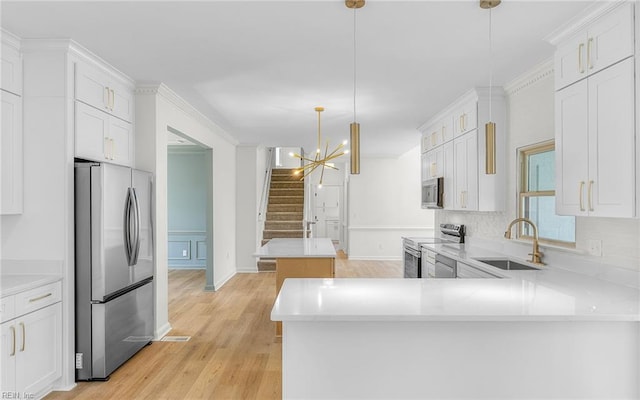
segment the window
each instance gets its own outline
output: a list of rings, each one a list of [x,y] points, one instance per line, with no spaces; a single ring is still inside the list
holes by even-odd
[[[560,216],[555,214],[555,149],[554,142],[550,141],[524,148],[519,151],[521,170],[518,213],[520,217],[528,218],[536,224],[540,241],[569,246],[575,246],[575,216]],[[531,238],[534,234],[529,224],[519,224],[518,238]]]

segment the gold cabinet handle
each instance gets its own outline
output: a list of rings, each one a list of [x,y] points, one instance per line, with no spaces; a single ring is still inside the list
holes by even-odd
[[[38,297],[29,299],[29,301],[30,303],[39,301],[40,300],[44,299],[48,297],[52,296],[52,293],[49,293],[42,295]]]
[[[463,132],[463,115],[460,115],[459,120],[459,126],[460,132]]]
[[[441,130],[442,140],[443,144],[445,141],[445,136],[446,130],[445,126],[442,126]]]
[[[583,181],[581,181],[579,187],[579,197],[580,211],[585,211],[583,201],[583,193],[585,182]]]
[[[14,326],[11,326],[10,329],[12,333],[12,350],[10,354],[10,356],[14,356],[16,352],[16,330]]]
[[[435,132],[431,134],[431,143],[433,148],[436,145],[437,141],[437,135],[436,137],[437,133]]]
[[[592,69],[595,67],[594,66],[591,60],[591,55],[592,51],[591,50],[594,39],[593,38],[589,38],[587,44],[587,63],[588,69]]]
[[[110,139],[107,137],[105,137],[104,140],[104,155],[105,159],[109,160],[109,155]]]
[[[592,201],[592,190],[594,182],[595,181],[591,180],[589,181],[588,192],[588,205],[589,211],[594,211]]]
[[[25,325],[22,321],[19,325],[21,326],[22,332],[22,343],[20,351],[23,352],[25,351],[26,343],[26,330]]]
[[[114,109],[115,103],[115,91],[113,89],[109,89],[111,90],[111,111],[115,110]]]
[[[581,73],[581,74],[585,72],[582,61],[582,54],[584,46],[584,43],[580,43],[578,50],[578,65],[579,73]]]
[[[437,163],[433,162],[432,162],[430,167],[430,171],[431,177],[435,177],[437,172]]]
[[[105,107],[105,109],[109,109],[110,99],[110,91],[108,87],[104,87],[103,103]]]

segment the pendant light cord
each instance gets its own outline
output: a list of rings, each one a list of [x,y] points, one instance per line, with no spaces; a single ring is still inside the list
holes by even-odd
[[[492,122],[492,103],[493,69],[493,54],[492,31],[492,10],[493,9],[489,8],[489,121]]]
[[[356,116],[356,69],[357,71],[356,64],[357,60],[356,55],[356,9],[354,6],[353,11],[353,107],[354,119],[353,123],[357,121]]]

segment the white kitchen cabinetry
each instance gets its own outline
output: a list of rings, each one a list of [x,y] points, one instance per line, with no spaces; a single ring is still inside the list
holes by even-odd
[[[556,212],[561,215],[588,215],[606,217],[633,217],[635,205],[635,140],[634,59],[629,59],[591,76],[556,93]]]
[[[460,210],[478,210],[478,162],[477,158],[478,150],[477,130],[456,138],[453,142],[454,164],[454,179],[453,208]]]
[[[13,214],[21,214],[23,210],[23,129],[22,122],[23,116],[22,99],[21,95],[23,86],[22,59],[19,49],[19,40],[8,33],[3,32],[0,57],[2,62],[0,87],[1,103],[1,127],[0,138],[1,163],[0,190],[1,194],[0,207],[0,214],[4,215]]]
[[[23,142],[22,119],[22,97],[0,89],[1,99],[1,153],[2,160],[1,171],[1,192],[0,214],[21,214],[23,210]]]
[[[435,178],[444,176],[444,154],[443,145],[436,148],[427,152],[422,155],[422,181],[427,180]]]
[[[3,41],[1,47],[1,52],[0,57],[2,65],[1,66],[1,74],[0,87],[4,90],[18,95],[22,95],[22,59],[15,39],[9,37],[10,43],[4,41],[4,37],[8,34],[3,31]]]
[[[419,128],[423,133],[422,140],[421,172],[422,180],[438,177],[444,177],[443,208],[447,210],[480,211],[504,211],[506,188],[506,109],[503,90],[499,87],[494,87],[490,97],[489,88],[477,88],[468,92],[435,116],[429,121]],[[487,148],[484,124],[491,119],[496,123],[496,145],[495,152],[496,174],[486,174],[485,167]]]
[[[32,395],[37,398],[50,390],[52,384],[61,377],[62,337],[61,282],[56,282],[3,298],[3,304],[11,304],[14,308],[13,316],[2,314],[0,359],[2,360],[1,386],[0,391],[4,393],[15,392]]]
[[[89,106],[81,102],[76,102],[76,127],[75,156],[79,158],[100,161],[105,161],[128,166],[131,166],[132,157],[133,137],[131,124],[114,117],[106,113]]]
[[[454,137],[458,136],[477,128],[477,100],[473,100],[465,103],[461,105],[459,109],[454,113],[453,118],[453,131]]]
[[[600,71],[634,54],[634,32],[633,3],[625,3],[596,19],[585,28],[576,30],[571,36],[558,45],[555,56],[555,83],[556,91],[577,81]]]
[[[133,121],[133,112],[134,96],[133,92],[115,80],[111,75],[106,72],[79,61],[76,65],[76,99],[103,111],[129,122]]]

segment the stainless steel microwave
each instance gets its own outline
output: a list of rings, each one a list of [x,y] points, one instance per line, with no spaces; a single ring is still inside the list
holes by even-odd
[[[443,208],[444,178],[440,177],[438,178],[430,179],[422,182],[422,209],[439,209]]]

